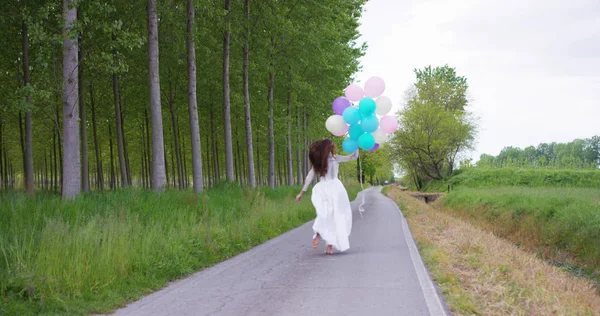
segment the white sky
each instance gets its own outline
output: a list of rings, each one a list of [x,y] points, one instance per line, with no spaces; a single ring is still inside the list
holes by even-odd
[[[480,119],[476,150],[469,155],[476,161],[482,153],[497,155],[504,146],[524,147],[545,142],[565,142],[600,134],[600,0],[372,0],[367,3],[361,22],[359,42],[367,41],[369,47],[362,61],[363,71],[356,75],[358,84],[373,76],[381,76],[386,82],[385,95],[389,96],[394,104],[393,112],[400,110],[405,90],[416,80],[412,69],[446,64],[457,69],[458,74],[466,77],[469,85],[470,109]]]

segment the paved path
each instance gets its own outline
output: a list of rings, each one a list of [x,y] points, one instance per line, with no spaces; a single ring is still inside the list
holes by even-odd
[[[392,315],[448,315],[446,305],[438,294],[423,265],[404,219],[397,207],[391,200],[383,196],[378,188],[372,188],[360,193],[359,197],[353,202],[354,220],[349,251],[326,257],[324,242],[316,250],[311,247],[312,221],[229,260],[179,281],[116,312],[117,315],[225,315],[229,316],[264,315],[365,315],[369,316]],[[361,217],[358,208],[365,209]]]

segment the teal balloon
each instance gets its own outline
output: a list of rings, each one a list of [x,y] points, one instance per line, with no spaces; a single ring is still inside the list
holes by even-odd
[[[358,148],[359,146],[358,142],[350,138],[347,138],[343,141],[342,146],[342,147],[346,152],[351,153],[355,152]]]
[[[376,115],[372,114],[369,116],[365,117],[361,120],[360,125],[364,131],[365,132],[367,133],[371,133],[377,130],[379,126],[379,121]]]
[[[358,124],[354,124],[349,127],[348,131],[350,138],[356,141],[358,141],[359,137],[364,134],[364,131],[360,124],[356,123]]]
[[[351,106],[346,108],[343,112],[342,116],[344,120],[347,124],[352,125],[358,123],[360,120],[360,114],[358,109],[354,107]]]
[[[376,108],[376,101],[369,97],[364,97],[359,103],[359,110],[361,114],[363,117],[367,117],[371,115],[375,112]]]
[[[365,150],[369,150],[372,149],[375,144],[375,140],[372,134],[368,133],[361,135],[358,140],[358,143],[359,147]]]

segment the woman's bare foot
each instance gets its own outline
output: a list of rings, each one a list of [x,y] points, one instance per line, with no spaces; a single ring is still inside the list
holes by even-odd
[[[312,241],[312,247],[316,249],[318,247],[319,243],[320,234],[319,236],[318,232],[315,237]]]
[[[328,245],[327,247],[326,254],[329,255],[333,255],[333,252],[332,245]]]

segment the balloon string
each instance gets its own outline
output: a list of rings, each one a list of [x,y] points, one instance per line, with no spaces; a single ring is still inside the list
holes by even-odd
[[[361,187],[361,190],[364,190],[363,184],[362,167],[362,159],[360,157],[360,150],[358,150],[359,156],[359,179]]]

